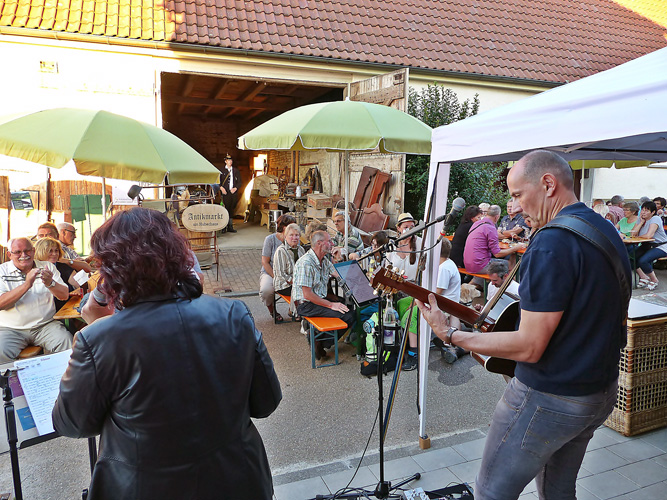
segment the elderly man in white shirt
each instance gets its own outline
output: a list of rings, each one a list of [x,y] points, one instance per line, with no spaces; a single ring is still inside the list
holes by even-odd
[[[66,301],[70,293],[53,264],[34,260],[34,248],[28,238],[19,238],[9,241],[9,251],[10,261],[0,265],[0,365],[16,359],[22,349],[30,345],[42,346],[47,352],[57,352],[72,348],[72,336],[59,321],[53,320],[55,312],[54,297]]]

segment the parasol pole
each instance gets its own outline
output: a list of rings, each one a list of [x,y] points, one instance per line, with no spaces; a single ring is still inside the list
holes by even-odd
[[[102,185],[102,204],[103,216],[103,220],[107,220],[106,194],[106,182],[105,177],[101,177]]]
[[[350,153],[348,149],[344,153],[344,172],[345,180],[344,178],[345,186],[345,229],[344,248],[346,252],[348,249],[349,218],[349,202],[348,204],[349,196],[349,157]]]

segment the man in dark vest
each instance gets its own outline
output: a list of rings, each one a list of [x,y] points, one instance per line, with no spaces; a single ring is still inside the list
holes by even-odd
[[[240,173],[237,168],[232,166],[233,160],[230,154],[225,155],[225,169],[221,175],[221,181],[220,188],[222,196],[222,203],[228,212],[229,216],[229,221],[225,231],[235,233],[236,231],[233,227],[233,217],[235,208],[238,201],[238,194],[241,182]]]

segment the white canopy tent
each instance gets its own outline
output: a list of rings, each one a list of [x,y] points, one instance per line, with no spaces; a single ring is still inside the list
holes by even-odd
[[[610,166],[612,162],[628,162],[622,166],[645,165],[651,162],[667,161],[667,47],[619,66],[574,82],[434,130],[433,134],[427,207],[433,197],[431,220],[446,212],[450,162],[515,161],[533,149],[548,149],[558,153],[568,161],[585,160],[584,167]],[[429,343],[429,335],[422,335],[420,341],[420,438],[426,438],[425,413]],[[429,257],[430,264],[424,274],[423,287],[434,291],[437,276],[439,248],[435,248]],[[436,225],[426,236],[426,249],[434,244],[441,228]],[[422,319],[421,332],[431,331]]]

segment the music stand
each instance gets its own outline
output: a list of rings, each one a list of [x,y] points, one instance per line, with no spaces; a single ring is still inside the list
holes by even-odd
[[[356,260],[350,260],[334,264],[334,267],[338,272],[344,288],[352,298],[357,308],[362,309],[378,300],[378,298],[374,291],[366,274]]]
[[[16,371],[8,367],[4,372],[0,371],[0,388],[2,391],[2,398],[4,402],[4,416],[7,439],[9,446],[9,450],[14,490],[14,498],[17,500],[23,500],[23,496],[19,464],[18,450],[23,449],[61,436],[56,432],[52,432],[47,434],[26,439],[19,443],[19,433],[16,424],[17,417],[22,418],[21,415],[17,415],[17,410],[14,403],[14,396],[11,385],[16,384],[20,384],[17,378],[11,381],[12,375]],[[88,439],[88,447],[91,476],[97,459],[97,444],[95,436]],[[84,489],[83,499],[87,497],[87,489]],[[25,409],[19,408],[20,411]]]
[[[385,480],[384,469],[384,445],[385,435],[383,412],[384,405],[383,384],[383,368],[384,334],[382,298],[376,294],[366,274],[362,269],[357,261],[353,260],[334,264],[338,272],[345,288],[350,294],[358,307],[366,307],[376,300],[378,304],[378,324],[374,332],[378,362],[377,378],[378,386],[378,415],[381,428],[379,432],[379,467],[380,477],[374,491],[357,491],[350,493],[323,495],[316,495],[316,500],[369,497],[373,495],[378,499],[387,499],[393,491],[400,488],[406,484],[421,477],[421,473],[416,473],[392,486],[391,482]]]

